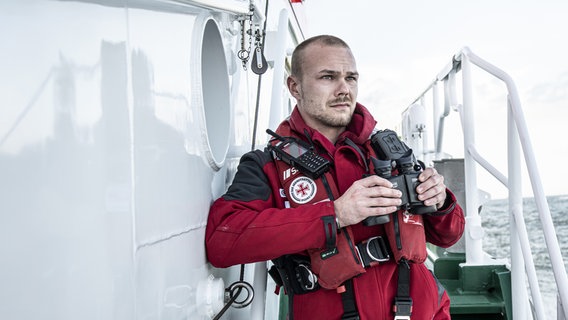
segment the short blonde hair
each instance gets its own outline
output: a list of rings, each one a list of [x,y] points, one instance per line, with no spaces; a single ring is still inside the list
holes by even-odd
[[[303,53],[307,47],[313,44],[318,43],[327,46],[333,46],[346,48],[350,50],[350,48],[347,43],[343,40],[335,36],[329,35],[319,35],[307,39],[300,43],[295,49],[292,54],[291,71],[292,76],[302,78],[302,66],[304,59]]]

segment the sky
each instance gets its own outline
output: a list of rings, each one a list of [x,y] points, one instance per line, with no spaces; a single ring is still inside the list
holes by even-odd
[[[360,75],[358,100],[371,110],[382,128],[394,128],[398,127],[401,112],[417,98],[461,49],[467,47],[475,54],[509,74],[516,84],[543,186],[546,195],[568,194],[568,170],[562,164],[568,156],[568,144],[565,140],[568,124],[568,18],[568,0],[550,0],[485,0],[471,1],[447,0],[421,1],[417,0],[397,1],[376,1],[304,0],[307,37],[319,34],[333,34],[345,40],[350,46],[355,56]],[[474,98],[476,117],[475,141],[482,156],[495,164],[498,170],[507,175],[506,151],[506,87],[490,76],[474,70]],[[506,197],[506,188],[495,179],[478,168],[478,181],[486,184],[482,189],[490,193],[494,199]],[[532,191],[528,174],[523,172],[523,196],[532,196]],[[459,141],[447,141],[448,146]],[[459,126],[445,129],[459,130]],[[461,141],[460,133],[456,137]]]

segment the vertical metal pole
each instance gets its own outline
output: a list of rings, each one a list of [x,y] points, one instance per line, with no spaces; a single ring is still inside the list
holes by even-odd
[[[441,111],[439,93],[439,81],[436,81],[432,87],[433,101],[433,126],[434,148],[435,154],[433,159],[440,159],[438,158],[440,151],[439,147],[440,143],[439,141],[440,129],[439,127],[441,119]]]
[[[464,236],[466,243],[466,264],[481,264],[483,260],[482,240],[484,232],[481,224],[481,220],[478,211],[478,195],[476,171],[476,163],[473,157],[470,153],[470,149],[475,145],[474,119],[472,94],[471,71],[471,67],[468,56],[462,53],[462,61],[463,93],[463,100],[464,106],[462,110],[463,114],[464,147],[466,152],[464,154],[465,188],[465,192],[468,197],[466,201],[466,227]]]
[[[267,262],[259,262],[254,264],[253,283],[254,293],[254,298],[251,305],[251,316],[250,314],[252,320],[260,320],[264,319],[265,315],[266,292],[267,286]]]
[[[548,250],[555,278],[563,312],[563,316],[568,315],[568,276],[563,261],[554,226],[546,198],[544,192],[536,163],[535,154],[532,148],[528,134],[528,129],[525,122],[517,90],[513,81],[509,75],[480,58],[465,48],[464,50],[473,63],[502,80],[506,83],[508,89],[510,108],[522,147],[535,199],[543,229],[544,236]],[[539,292],[538,285],[532,285],[532,283],[537,283],[534,268],[534,264],[530,255],[530,246],[527,239],[521,232],[526,232],[526,226],[521,228],[520,224],[525,222],[520,217],[516,222],[521,248],[527,257],[525,257],[525,262],[529,283],[531,283],[531,291],[533,300],[539,319],[544,318],[543,313],[540,309],[543,309],[540,296]]]
[[[269,41],[273,39],[273,43],[269,43],[274,47],[270,51],[273,60],[274,66],[269,119],[269,127],[275,129],[278,125],[288,114],[284,112],[283,103],[284,91],[287,90],[281,83],[286,83],[285,76],[285,69],[287,42],[288,20],[288,11],[283,9],[279,15],[278,29],[276,33]],[[268,54],[268,49],[265,48]]]
[[[558,291],[564,315],[568,314],[568,276],[565,268],[550,211],[543,188],[536,162],[535,153],[532,148],[528,131],[517,92],[513,82],[509,79],[507,83],[510,92],[515,92],[511,94],[512,106],[512,111],[518,130],[530,178],[534,196],[543,230],[544,238],[547,246]]]
[[[564,315],[564,311],[563,307],[562,302],[559,295],[557,295],[557,320],[567,320],[567,318],[565,314]]]
[[[528,298],[525,277],[525,264],[522,254],[517,226],[515,222],[516,211],[522,212],[522,199],[520,169],[519,155],[520,151],[519,143],[517,138],[516,127],[512,117],[510,108],[508,108],[508,136],[508,177],[510,232],[511,280],[513,319],[528,319]]]
[[[437,112],[437,116],[439,120],[437,125],[438,133],[435,143],[436,143],[436,153],[441,153],[443,148],[444,127],[445,115],[445,111],[449,109],[449,106],[451,102],[451,97],[450,90],[452,90],[451,85],[452,81],[452,77],[449,75],[443,82],[443,88],[444,100],[443,98],[444,107],[443,112]],[[449,74],[452,74],[451,70]]]

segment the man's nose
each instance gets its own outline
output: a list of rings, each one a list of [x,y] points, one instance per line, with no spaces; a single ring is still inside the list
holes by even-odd
[[[336,91],[336,95],[339,96],[344,95],[348,95],[350,91],[350,88],[346,80],[344,79],[340,79],[342,80],[338,80],[338,83]]]

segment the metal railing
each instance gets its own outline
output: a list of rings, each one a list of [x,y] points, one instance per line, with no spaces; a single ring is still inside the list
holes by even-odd
[[[565,318],[561,313],[568,316],[568,279],[549,208],[544,192],[516,86],[511,77],[503,71],[477,56],[465,47],[453,57],[451,63],[442,70],[431,84],[413,103],[424,105],[425,94],[432,92],[433,97],[435,154],[440,154],[442,149],[445,118],[449,115],[452,108],[459,113],[463,132],[466,209],[466,228],[464,233],[466,256],[466,264],[475,265],[486,264],[482,244],[483,233],[478,208],[477,164],[479,165],[504,185],[508,190],[511,238],[511,275],[514,319],[530,319],[531,315],[526,287],[525,272],[531,293],[534,313],[537,319],[546,319],[522,209],[521,166],[520,152],[522,150],[540,220],[556,283],[559,302],[558,319]],[[477,151],[475,141],[475,132],[472,77],[472,64],[500,80],[507,86],[507,150],[508,172],[507,176],[500,172]],[[456,75],[461,71],[462,103],[457,102]],[[437,90],[439,84],[444,84],[443,110]],[[431,153],[426,145],[420,148],[424,156]]]

